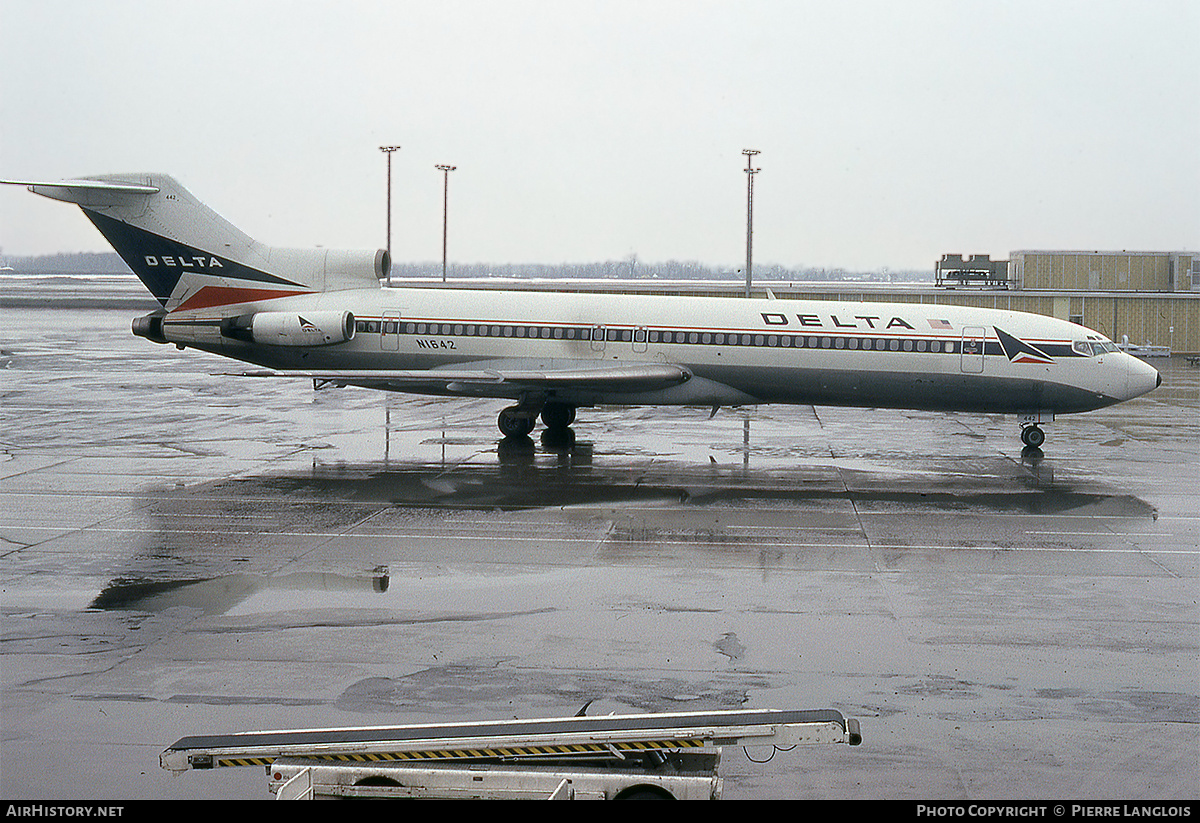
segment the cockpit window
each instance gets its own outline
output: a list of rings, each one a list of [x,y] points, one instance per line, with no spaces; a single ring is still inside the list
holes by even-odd
[[[1116,344],[1109,341],[1100,342],[1094,340],[1090,341],[1074,341],[1073,348],[1076,353],[1085,356],[1098,356],[1108,352],[1115,352],[1120,350]]]

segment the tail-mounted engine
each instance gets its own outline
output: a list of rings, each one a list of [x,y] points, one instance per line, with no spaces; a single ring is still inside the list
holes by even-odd
[[[323,292],[340,290],[378,287],[378,282],[387,278],[392,263],[388,251],[381,249],[375,250],[301,249],[295,248],[263,247],[266,254],[266,271],[277,273],[286,280],[304,285],[314,290]]]
[[[353,314],[347,311],[313,311],[309,312],[261,312],[227,318],[221,322],[221,334],[225,337],[259,344],[281,346],[320,346],[341,343],[354,339],[355,321]]]
[[[139,336],[155,342],[164,344],[168,342],[163,333],[163,322],[166,312],[162,311],[157,311],[147,315],[132,319],[132,332],[135,336]]]

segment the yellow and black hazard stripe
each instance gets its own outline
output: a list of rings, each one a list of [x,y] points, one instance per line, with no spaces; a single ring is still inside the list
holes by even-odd
[[[222,758],[214,760],[216,767],[253,766],[269,766],[273,763],[275,758],[271,757],[260,757],[248,758]]]
[[[420,750],[392,752],[350,753],[315,753],[295,755],[326,762],[359,763],[435,761],[500,758],[571,756],[591,754],[610,754],[613,750],[633,753],[647,751],[704,747],[704,740],[670,740],[599,743],[468,749]],[[236,766],[269,766],[275,761],[273,757],[221,758],[216,760],[217,767]]]

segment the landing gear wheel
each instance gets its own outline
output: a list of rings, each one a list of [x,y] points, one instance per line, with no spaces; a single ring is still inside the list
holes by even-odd
[[[559,403],[547,403],[543,408],[541,414],[541,420],[548,429],[560,431],[567,428],[574,422],[576,415],[576,407]]]
[[[1045,440],[1045,433],[1037,425],[1029,425],[1024,428],[1021,433],[1021,439],[1024,444],[1032,448],[1040,448]]]
[[[531,433],[536,422],[532,416],[518,416],[518,407],[511,407],[503,410],[498,417],[498,426],[502,434],[507,438],[524,437]]]

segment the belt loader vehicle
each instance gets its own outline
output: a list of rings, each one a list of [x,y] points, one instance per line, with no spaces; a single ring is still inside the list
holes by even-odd
[[[310,799],[324,797],[462,798],[487,799],[720,799],[723,784],[718,772],[722,746],[737,745],[787,750],[798,745],[862,742],[858,723],[833,709],[814,710],[748,710],[622,715],[305,730],[247,732],[183,737],[160,755],[161,766],[173,772],[233,766],[264,766],[276,799]]]

